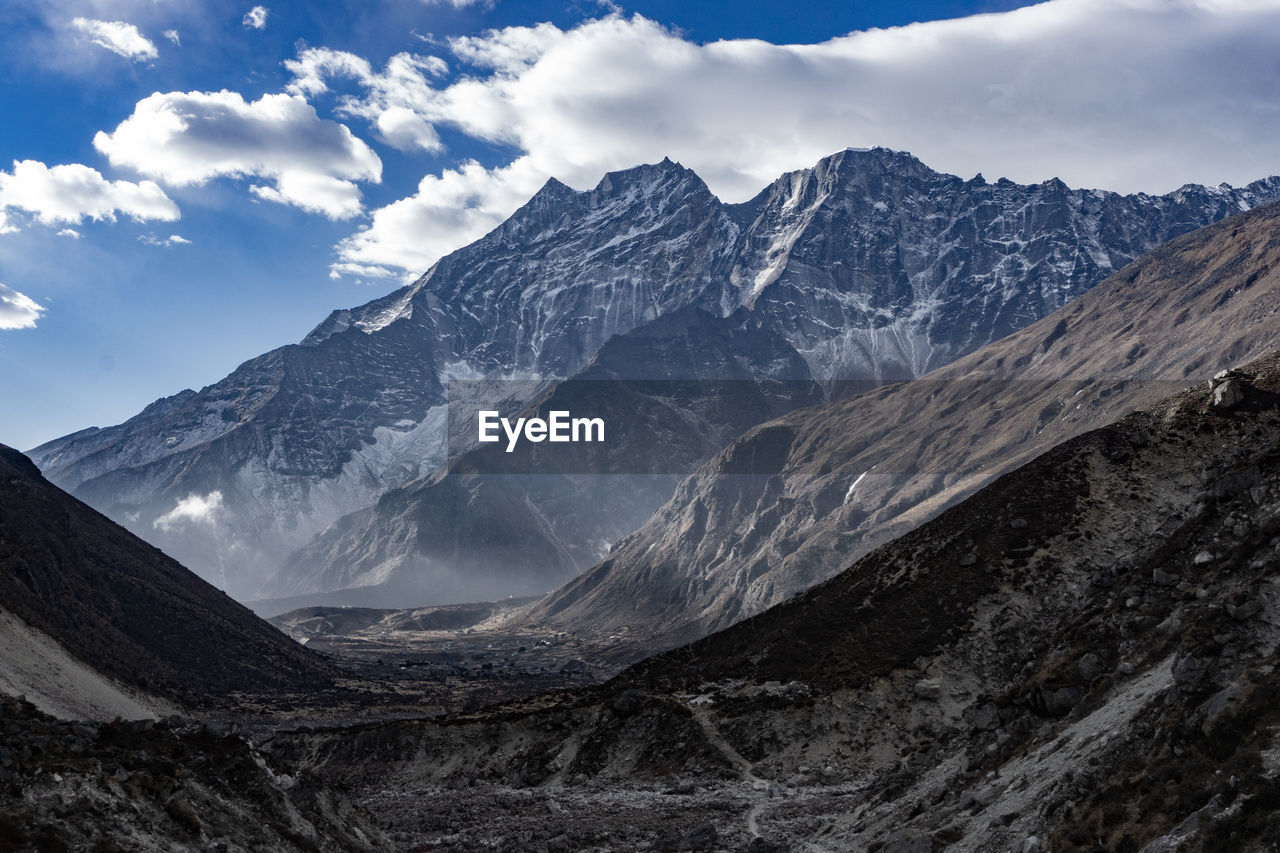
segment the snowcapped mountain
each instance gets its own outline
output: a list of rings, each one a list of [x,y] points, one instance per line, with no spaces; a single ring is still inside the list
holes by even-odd
[[[781,343],[789,355],[756,362],[755,378],[813,379],[838,396],[845,381],[889,381],[919,375],[1043,317],[1162,241],[1280,196],[1280,179],[1271,178],[1243,188],[1187,186],[1164,197],[1069,189],[1056,179],[1032,186],[944,176],[904,152],[842,151],[809,168],[783,176],[746,204],[724,205],[693,172],[669,161],[609,174],[592,190],[579,192],[553,180],[494,232],[444,258],[415,283],[358,308],[336,311],[301,342],[250,360],[217,384],[158,401],[121,426],[80,431],[30,452],[47,477],[241,598],[284,589],[318,591],[336,583],[373,583],[394,570],[404,574],[427,570],[420,524],[385,526],[378,498],[406,486],[395,500],[423,489],[446,458],[445,415],[449,382],[459,379],[526,379],[531,392],[524,405],[587,368],[609,340],[644,331],[655,320],[685,309],[702,313],[709,327],[743,309],[760,339]],[[394,528],[396,541],[379,541],[359,550],[380,555],[358,578],[332,565],[292,563],[289,578],[278,575],[291,554],[336,522],[313,555],[323,560],[351,557],[348,535],[375,540]],[[536,566],[539,583],[561,581],[595,560],[592,543],[615,536],[593,521],[567,535],[554,567]],[[475,590],[500,591],[508,580],[469,573]],[[719,379],[726,362],[714,360],[693,379]],[[658,493],[632,508],[641,519]]]
[[[699,178],[669,161],[607,176],[591,193],[577,193],[553,180],[497,230],[439,262],[417,282],[361,307],[335,312],[301,342],[248,361],[225,379],[198,392],[187,391],[157,402],[117,428],[84,430],[31,451],[48,477],[240,598],[256,596],[286,556],[336,519],[374,503],[382,493],[430,471],[445,460],[445,386],[452,378],[505,377],[538,379],[571,375],[610,337],[715,292],[716,282],[727,282],[728,255],[737,241],[737,226]]]

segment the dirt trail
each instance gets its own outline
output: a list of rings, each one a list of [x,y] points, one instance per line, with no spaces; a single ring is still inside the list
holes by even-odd
[[[746,823],[749,834],[754,838],[761,837],[758,821],[760,816],[768,807],[769,791],[770,783],[754,774],[754,764],[743,757],[724,737],[710,714],[708,705],[686,700],[684,703],[700,726],[708,740],[737,771],[741,780],[749,785],[748,797],[755,801],[746,816]]]

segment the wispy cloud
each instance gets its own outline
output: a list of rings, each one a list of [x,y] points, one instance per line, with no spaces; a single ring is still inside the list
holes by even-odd
[[[130,169],[173,186],[199,184],[216,177],[264,178],[274,182],[274,186],[254,185],[250,190],[260,198],[292,205],[336,219],[352,217],[362,211],[361,196],[355,181],[380,181],[382,164],[375,152],[340,123],[320,118],[302,96],[283,94],[268,95],[249,103],[238,93],[225,91],[155,93],[137,103],[133,114],[111,132],[98,132],[93,144],[113,165]]]
[[[0,283],[0,330],[11,330],[35,327],[38,319],[46,309],[25,295]]]
[[[500,169],[487,169],[473,161],[460,167],[424,177],[413,195],[376,210],[369,225],[342,241],[338,248],[339,260],[330,272],[368,277],[413,276],[424,270],[439,257],[486,233],[531,196],[547,178],[528,158],[522,158],[510,166]]]
[[[177,234],[173,234],[166,237],[159,237],[153,234],[140,235],[138,240],[148,245],[160,247],[170,247],[180,245],[190,245],[191,241]]]
[[[181,40],[179,32],[175,29],[170,29],[163,32],[163,36],[175,45],[181,47]]]
[[[243,16],[242,23],[244,27],[259,30],[265,29],[270,10],[263,6],[259,5],[253,7]]]
[[[142,35],[135,25],[119,21],[107,21],[77,17],[71,20],[71,27],[94,44],[136,62],[158,58],[158,51],[154,43]]]

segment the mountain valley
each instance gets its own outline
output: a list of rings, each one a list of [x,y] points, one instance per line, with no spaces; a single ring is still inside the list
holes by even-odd
[[[371,502],[280,557],[298,583],[278,579],[271,623],[46,478],[30,458],[0,447],[0,690],[0,849],[704,851],[1263,851],[1278,845],[1275,669],[1280,653],[1280,205],[1262,205],[1183,235],[1187,199],[1242,206],[1232,191],[1187,189],[1181,200],[1148,200],[1173,238],[1107,277],[1037,300],[1004,299],[966,338],[913,314],[932,355],[908,345],[898,316],[895,349],[799,336],[815,310],[796,311],[789,269],[825,241],[798,238],[783,260],[743,237],[742,256],[776,268],[740,303],[682,304],[624,321],[589,353],[531,349],[491,331],[474,352],[533,354],[528,377],[456,367],[445,380],[423,367],[424,396],[397,395],[394,365],[442,342],[443,302],[422,282],[359,312],[336,312],[306,343],[249,363],[227,384],[159,403],[129,424],[56,441],[36,455],[86,496],[127,482],[137,531],[228,532],[239,501],[221,466],[262,452],[298,483],[359,454],[387,411],[403,415],[405,461],[433,441],[432,470],[411,466],[362,493]],[[655,449],[640,428],[615,445],[559,454],[529,443],[509,454],[457,441],[447,389],[527,413],[594,410],[646,424],[679,423]],[[663,163],[630,175],[650,196],[611,176],[592,200],[552,184],[525,211],[553,233],[554,205],[641,205],[689,189],[687,172]],[[802,173],[757,199],[756,218],[814,189]],[[381,363],[380,404],[334,369]],[[841,180],[869,183],[868,161],[915,169],[884,150],[846,154],[863,169]],[[281,406],[316,430],[314,444],[281,437]],[[210,564],[231,567],[235,541],[211,539]],[[499,571],[526,572],[537,581],[513,598]],[[469,582],[444,591],[451,563],[462,563]],[[1027,188],[962,181],[1001,197]],[[885,356],[843,373],[854,351]],[[343,415],[310,406],[319,387]],[[917,179],[954,188],[957,180],[918,170]],[[147,462],[168,427],[178,440]],[[472,590],[493,591],[488,602],[463,602]],[[502,240],[524,239],[515,217]]]
[[[1264,850],[1280,841],[1274,817],[1277,641],[1276,583],[1280,562],[1280,352],[1051,449],[825,583],[731,628],[632,667],[605,684],[450,717],[278,734],[263,746],[271,756],[353,783],[361,801],[400,844],[441,849],[870,850]],[[424,813],[423,800],[448,806]]]

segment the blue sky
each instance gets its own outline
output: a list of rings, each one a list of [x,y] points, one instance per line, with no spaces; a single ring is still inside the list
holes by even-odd
[[[705,4],[659,0],[633,3],[381,0],[298,4],[167,0],[10,0],[0,10],[0,440],[24,448],[82,427],[119,422],[158,397],[216,381],[249,357],[300,338],[332,309],[363,303],[423,271],[434,259],[492,228],[551,175],[585,189],[605,171],[670,156],[694,168],[726,200],[743,200],[778,174],[846,146],[885,145],[912,151],[937,169],[1029,181],[1059,176],[1073,185],[1162,192],[1188,181],[1241,183],[1280,171],[1280,75],[1274,50],[1280,31],[1280,0],[1059,0],[1029,8],[1014,2],[893,2]]]

